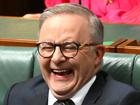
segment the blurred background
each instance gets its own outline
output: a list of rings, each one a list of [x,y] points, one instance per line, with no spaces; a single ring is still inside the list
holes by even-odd
[[[41,13],[45,8],[44,0],[0,0],[0,16],[22,16],[28,13]]]

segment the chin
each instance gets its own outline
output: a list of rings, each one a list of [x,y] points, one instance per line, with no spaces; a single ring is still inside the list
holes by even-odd
[[[73,88],[69,88],[71,89],[52,89],[54,90],[51,89],[52,92],[54,96],[58,99],[62,100],[66,99],[71,98],[74,94]]]
[[[70,93],[66,94],[67,93],[63,94],[58,94],[54,92],[53,93],[54,97],[60,100],[65,100],[70,98],[74,95]]]

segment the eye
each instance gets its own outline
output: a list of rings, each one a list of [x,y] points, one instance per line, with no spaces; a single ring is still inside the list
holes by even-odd
[[[44,43],[40,44],[40,48],[42,52],[43,51],[50,52],[54,50],[54,46],[51,44],[47,43]]]
[[[63,48],[63,51],[67,52],[71,52],[77,50],[77,45],[73,43],[69,44],[71,43],[67,44],[64,44],[62,48]]]

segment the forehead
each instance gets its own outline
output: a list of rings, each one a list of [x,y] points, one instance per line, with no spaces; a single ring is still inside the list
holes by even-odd
[[[70,40],[85,39],[86,36],[86,39],[89,33],[89,23],[87,18],[83,16],[75,14],[58,14],[47,18],[44,22],[41,28],[40,33],[40,40],[51,40],[55,41],[58,40],[56,41],[63,40],[68,40],[68,39]]]

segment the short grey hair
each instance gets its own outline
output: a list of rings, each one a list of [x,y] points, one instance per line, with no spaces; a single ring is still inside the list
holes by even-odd
[[[39,20],[40,24],[39,22],[39,28],[41,28],[43,23],[44,23],[44,22],[48,17],[53,16],[59,14],[75,14],[83,16],[87,18],[88,19],[91,30],[90,33],[93,37],[94,42],[98,44],[102,44],[103,42],[103,36],[104,32],[103,25],[100,20],[96,17],[94,13],[85,7],[81,6],[82,5],[77,4],[63,3],[65,4],[60,4],[56,5],[53,7],[48,8],[42,13],[40,18]]]

